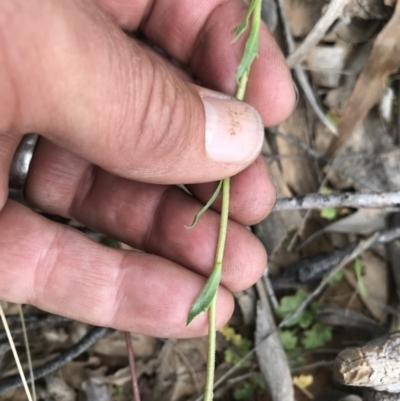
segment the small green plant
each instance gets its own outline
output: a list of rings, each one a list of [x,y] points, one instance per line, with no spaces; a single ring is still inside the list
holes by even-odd
[[[345,273],[344,269],[342,269],[338,272],[330,279],[329,284],[331,286],[332,286],[341,281],[344,277],[344,273]],[[330,273],[327,273],[325,277]]]
[[[235,331],[232,327],[227,325],[220,329],[221,333],[227,342],[231,346],[225,350],[224,355],[225,362],[235,365],[237,363],[251,351],[253,347],[253,343],[251,341]]]
[[[326,116],[328,119],[333,125],[333,126],[337,128],[339,125],[341,120],[341,116],[338,114],[333,110],[329,110],[326,115]]]
[[[360,258],[357,258],[354,263],[354,269],[357,281],[357,285],[359,290],[359,292],[362,298],[366,298],[367,296],[367,292],[363,279],[363,269],[362,262]]]
[[[326,207],[321,210],[320,215],[321,217],[326,219],[329,220],[333,220],[337,218],[337,209],[333,207]]]
[[[286,325],[287,329],[280,329],[278,333],[283,347],[289,355],[293,355],[299,352],[303,349],[311,349],[323,346],[324,344],[332,339],[332,328],[318,321],[316,310],[318,307],[318,302],[312,302],[305,310],[296,317],[288,321]],[[283,297],[280,301],[279,307],[277,311],[278,316],[283,319],[291,314],[295,311],[308,295],[308,292],[303,289],[299,289],[294,295]]]
[[[213,401],[213,395],[214,376],[215,366],[216,334],[216,297],[221,278],[222,268],[228,221],[230,190],[230,178],[226,178],[221,180],[210,200],[195,217],[190,229],[194,226],[201,215],[208,209],[222,190],[222,197],[221,216],[219,233],[213,271],[200,294],[194,303],[188,315],[187,326],[200,314],[209,310],[208,347],[206,385],[204,397],[204,401]],[[249,35],[246,42],[243,56],[237,70],[236,77],[238,85],[236,96],[237,99],[242,101],[244,97],[251,65],[258,53],[259,32],[261,24],[261,10],[262,0],[251,0],[244,20],[235,30],[236,35],[233,41],[234,42],[250,27]]]
[[[225,350],[224,356],[225,362],[235,365],[253,349],[253,343],[251,341],[235,331],[232,327],[225,325],[220,331],[230,347]],[[255,391],[260,388],[265,389],[265,384],[261,375],[255,372],[248,380],[236,387],[233,392],[233,398],[236,400],[246,400],[253,399]],[[243,367],[250,366],[251,361],[255,359],[253,357],[241,365]]]
[[[235,388],[233,392],[233,398],[238,401],[243,400],[254,400],[255,392],[259,389],[265,389],[265,384],[263,379],[260,374],[255,373],[252,377],[239,387]]]
[[[326,219],[328,220],[332,220],[336,219],[338,215],[337,210],[336,208],[332,207],[326,207],[322,209],[321,208],[320,215],[321,217]],[[325,186],[324,186],[320,189],[320,193],[323,194],[328,195],[332,193],[331,189]]]

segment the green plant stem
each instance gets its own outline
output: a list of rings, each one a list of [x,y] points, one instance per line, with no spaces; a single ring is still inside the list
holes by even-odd
[[[248,72],[245,72],[243,76],[240,78],[237,91],[236,94],[236,99],[243,101],[246,89],[248,78]]]
[[[208,351],[207,368],[204,401],[213,401],[213,396],[214,377],[215,367],[216,339],[216,319],[217,293],[213,299],[209,309],[208,347]],[[226,178],[222,180],[222,201],[220,225],[218,240],[215,259],[214,269],[218,269],[222,270],[222,265],[226,239],[229,212],[230,190],[230,178]],[[248,79],[248,74],[247,72],[240,78],[236,95],[237,99],[243,101],[245,92]]]
[[[213,396],[214,377],[215,365],[216,339],[216,317],[217,295],[216,292],[209,309],[208,347],[208,352],[205,395],[204,401],[213,401]],[[220,225],[219,234],[215,258],[214,270],[222,270],[222,265],[226,239],[228,221],[229,211],[230,189],[230,178],[226,178],[222,180],[222,203]]]
[[[21,378],[28,400],[29,401],[33,401],[27,382],[25,376],[24,372],[22,368],[18,354],[7,322],[1,303],[0,304],[0,318],[4,327],[4,329],[6,332],[9,343],[17,366],[18,372]]]
[[[250,5],[249,12],[253,9],[252,24],[249,37],[246,43],[245,53],[243,57],[248,61],[244,71],[240,74],[236,96],[238,100],[243,101],[247,85],[250,67],[257,54],[257,49],[254,53],[254,45],[258,50],[258,38],[261,21],[261,0],[252,0]],[[216,321],[217,299],[217,291],[216,291],[210,305],[209,310],[208,345],[208,354],[206,380],[205,392],[204,397],[204,401],[213,401],[213,396],[215,365],[216,341]],[[222,180],[222,201],[220,227],[215,258],[214,271],[221,272],[227,231],[229,212],[230,190],[230,178],[226,178]],[[242,68],[240,65],[238,71]]]

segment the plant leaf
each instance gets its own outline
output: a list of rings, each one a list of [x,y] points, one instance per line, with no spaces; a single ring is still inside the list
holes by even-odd
[[[290,330],[279,330],[278,333],[280,341],[283,347],[286,351],[290,351],[296,349],[298,340],[298,337]]]
[[[334,207],[326,207],[321,210],[320,215],[321,217],[326,219],[329,220],[335,220],[333,219],[337,218],[337,209]]]
[[[319,347],[324,345],[324,344],[332,339],[332,327],[326,325],[322,323],[318,322],[312,326],[309,330],[305,331],[304,336],[302,340],[302,345],[307,349],[311,349]]]
[[[284,318],[288,316],[293,313],[307,296],[308,294],[306,290],[300,289],[294,295],[290,296],[285,296],[280,300],[280,304],[277,310],[278,317]],[[303,328],[307,328],[315,319],[315,314],[310,310],[305,309],[301,314],[287,322],[287,327],[298,325]]]
[[[334,285],[343,279],[345,273],[346,272],[342,269],[333,276],[330,280],[328,284],[330,285],[328,286],[332,286]],[[330,273],[328,273],[323,277],[325,277]]]
[[[189,226],[185,226],[185,228],[190,229],[192,229],[197,223],[199,219],[211,206],[220,193],[222,186],[222,180],[220,180],[216,189],[211,197],[204,207],[197,213],[191,225]]]
[[[256,3],[257,0],[252,0],[249,6],[245,17],[243,21],[240,25],[236,27],[234,31],[235,31],[236,35],[232,42],[232,43],[236,42],[241,35],[245,32],[248,27],[249,21],[249,19],[254,10]]]
[[[236,73],[236,79],[238,83],[240,79],[244,74],[249,72],[252,63],[258,54],[259,34],[259,30],[261,22],[261,16],[257,12],[253,12],[262,0],[252,0],[250,7],[252,7],[252,21],[250,33],[245,46],[244,53]]]
[[[363,281],[362,272],[363,268],[361,260],[358,257],[355,261],[354,266],[355,273],[356,275],[358,288],[361,296],[364,298],[368,297],[367,296],[367,291]]]
[[[243,57],[241,61],[237,70],[236,77],[237,82],[246,72],[248,72],[252,63],[258,54],[258,50],[259,36],[257,32],[252,29],[250,33],[249,37],[246,43],[244,52]]]
[[[187,322],[187,327],[199,314],[208,310],[213,299],[217,292],[220,281],[222,268],[218,267],[213,270],[211,275],[208,279],[200,294],[194,303],[188,315]]]
[[[254,394],[256,387],[257,386],[253,384],[248,382],[245,382],[243,386],[240,388],[234,389],[233,394],[233,398],[238,401],[245,400],[253,399],[254,398]]]

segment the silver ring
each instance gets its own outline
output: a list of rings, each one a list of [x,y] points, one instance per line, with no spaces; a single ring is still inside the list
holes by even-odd
[[[38,135],[34,134],[27,134],[23,136],[23,137],[15,153],[10,167],[9,178],[9,190],[15,192],[19,191],[19,193],[23,191],[28,174],[30,165],[33,155],[38,138]]]

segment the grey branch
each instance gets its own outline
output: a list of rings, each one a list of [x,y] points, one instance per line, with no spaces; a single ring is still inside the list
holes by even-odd
[[[278,199],[274,208],[273,211],[312,209],[322,209],[328,207],[339,207],[362,208],[371,208],[392,207],[400,204],[400,191],[393,192],[373,193],[347,193],[324,195],[315,193],[299,197],[289,198],[282,198]]]
[[[319,20],[299,47],[288,56],[287,61],[290,68],[292,68],[299,64],[305,57],[311,49],[319,43],[333,23],[341,14],[348,0],[331,0],[331,1],[325,12]]]
[[[400,354],[399,350],[400,340],[400,332],[395,332],[368,343],[361,347],[354,347],[345,349],[339,353],[336,359],[334,367],[334,373],[337,380],[341,383],[346,385],[367,387],[363,399],[365,401],[398,401],[400,398],[400,372],[399,368]]]
[[[321,108],[304,71],[300,66],[294,66],[294,71],[297,79],[310,105],[318,117],[323,123],[333,134],[337,134],[337,129],[325,115],[324,111]],[[296,54],[294,40],[290,31],[289,26],[283,4],[283,0],[278,0],[279,11],[283,27],[284,34],[288,49],[289,53]]]
[[[255,337],[256,344],[263,342],[263,346],[255,348],[260,368],[272,401],[295,401],[291,374],[288,362],[287,357],[281,343],[277,332],[274,318],[262,280],[259,280],[256,284],[260,299],[257,303],[257,319]]]
[[[375,243],[379,236],[379,232],[370,237],[365,240],[361,241],[353,251],[353,252],[345,257],[341,261],[333,270],[323,278],[319,284],[302,302],[293,313],[284,318],[280,323],[278,327],[281,328],[285,327],[291,320],[299,316],[316,297],[321,294],[332,278],[339,272],[349,263],[355,259],[363,252],[371,247]]]

